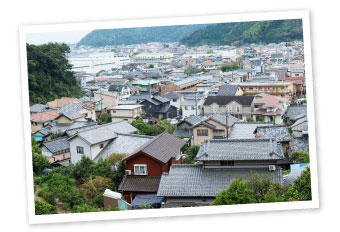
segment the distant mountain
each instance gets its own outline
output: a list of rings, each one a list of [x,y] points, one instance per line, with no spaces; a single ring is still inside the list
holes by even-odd
[[[212,45],[241,45],[247,43],[277,43],[296,40],[303,40],[302,19],[292,19],[290,20],[278,20],[266,21],[246,22],[226,23],[222,23],[211,25],[196,31],[185,37],[180,40],[180,43],[189,46]]]
[[[203,25],[188,25],[166,26],[136,28],[107,29],[95,30],[88,34],[78,42],[77,46],[83,45],[87,46],[98,47],[109,45],[122,45],[139,44],[151,42],[177,42],[184,37],[189,35],[193,32],[197,30],[202,29],[207,26],[202,24]]]

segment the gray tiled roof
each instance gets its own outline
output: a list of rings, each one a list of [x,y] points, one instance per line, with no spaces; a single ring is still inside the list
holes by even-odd
[[[42,145],[46,147],[49,151],[53,153],[56,152],[63,150],[69,149],[69,143],[70,142],[66,141],[67,137],[62,137],[48,141],[43,142],[43,144]]]
[[[164,97],[170,100],[171,99],[177,99],[181,97],[182,95],[180,93],[174,92],[169,92],[165,94],[164,93]]]
[[[124,120],[123,120],[115,122],[109,123],[102,125],[98,125],[90,128],[86,130],[81,131],[76,134],[85,140],[90,144],[97,144],[97,143],[105,141],[110,140],[117,137],[117,133],[128,133],[126,134],[138,132],[137,131],[137,129]]]
[[[143,176],[125,175],[123,179],[119,186],[118,191],[122,191],[127,192],[125,191],[140,192],[157,192],[159,186],[160,180],[161,177],[157,176]]]
[[[166,132],[163,132],[163,133],[153,138],[137,149],[130,155],[125,158],[125,160],[137,153],[139,152],[143,152],[151,156],[164,163],[166,163],[172,158],[176,157],[179,153],[181,148],[185,145],[185,141],[173,135]]]
[[[195,160],[202,161],[228,161],[243,160],[247,161],[254,160],[279,160],[284,158],[282,152],[282,145],[281,145],[270,139],[233,139],[229,140],[221,139],[211,140],[205,140],[201,145],[200,149],[197,154]]]
[[[286,141],[290,141],[291,139],[291,137],[287,127],[285,126],[260,126],[255,129],[255,132],[257,132],[259,136],[259,138],[270,138],[275,140],[278,142]]]
[[[226,115],[220,114],[215,114],[211,116],[207,119],[210,119],[220,123],[223,125],[226,125]],[[236,118],[231,115],[228,115],[228,127],[230,127],[236,122],[240,120]]]
[[[294,121],[299,117],[302,115],[307,115],[307,107],[305,106],[288,106],[286,111],[285,113],[285,117],[292,121]]]
[[[208,96],[205,101],[203,105],[210,105],[214,103],[215,103],[218,105],[226,105],[233,101],[234,101],[244,106],[249,106],[252,104],[254,97],[255,96]]]
[[[217,94],[217,96],[234,96],[237,91],[237,90],[239,86],[237,85],[224,85],[222,86],[221,86]]]
[[[117,133],[117,137],[107,144],[104,149],[100,152],[94,160],[94,161],[98,161],[100,158],[105,159],[110,155],[115,153],[120,154],[124,154],[129,155],[147,142],[154,137],[150,136],[139,135],[133,134],[123,134]]]
[[[271,123],[252,122],[235,122],[232,127],[231,130],[231,132],[229,136],[230,139],[251,139],[255,138],[255,134],[254,133],[255,129],[259,126],[263,126],[268,125],[273,126],[273,124]]]
[[[44,112],[50,110],[56,109],[56,108],[49,106],[41,104],[36,104],[30,107],[30,112],[33,113]]]
[[[69,102],[70,103],[66,103],[58,112],[60,114],[64,115],[70,119],[72,120],[78,118],[85,116],[82,114],[78,114],[78,111],[82,109],[83,108],[90,108],[85,104],[81,103],[77,103]]]
[[[268,172],[268,166],[237,167],[237,166],[230,167],[226,166],[219,166],[221,167],[214,166],[210,168],[199,165],[172,165],[169,174],[165,173],[162,176],[158,190],[157,196],[164,197],[215,197],[222,189],[227,189],[232,181],[237,178],[241,178],[246,181],[248,180],[252,172],[256,172],[260,174],[267,174],[271,176],[273,182],[280,182],[278,170],[274,172]]]
[[[309,152],[309,142],[308,138],[302,137],[300,138],[293,138],[290,143],[290,147],[292,152],[297,151],[302,151]]]
[[[169,99],[161,96],[154,96],[154,99],[162,103],[166,103],[169,102]]]
[[[189,123],[194,126],[195,125],[201,122],[202,121],[206,120],[207,118],[203,116],[193,116],[195,115],[187,117],[182,121],[185,121]]]

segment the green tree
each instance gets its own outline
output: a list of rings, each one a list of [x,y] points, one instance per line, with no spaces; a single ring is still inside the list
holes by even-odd
[[[225,205],[244,204],[255,203],[255,200],[253,196],[253,192],[250,188],[249,190],[248,184],[247,182],[243,182],[241,178],[237,178],[239,179],[234,179],[230,185],[229,186],[227,190],[222,190],[216,197],[212,204],[213,205]]]
[[[40,103],[45,104],[48,102],[60,97],[77,97],[81,95],[81,90],[74,74],[71,70],[72,66],[70,65],[66,56],[70,52],[70,48],[66,44],[48,43],[49,44],[37,45],[26,44],[27,53],[28,79],[30,104]]]
[[[149,64],[147,68],[150,68],[148,69],[154,68],[154,65],[153,64]]]
[[[287,197],[294,200],[303,201],[307,201],[312,199],[311,186],[311,180],[310,171],[310,167],[307,167],[306,170],[302,171],[301,174],[288,189],[287,192]]]
[[[294,151],[296,152],[292,152],[289,158],[291,162],[296,163],[309,163],[310,161],[309,154],[308,152],[300,151]]]
[[[109,155],[106,159],[112,166],[116,166],[120,160],[121,161],[126,155],[127,154],[123,154],[116,153]]]
[[[103,124],[104,124],[108,123],[112,121],[112,119],[109,113],[105,112],[102,112],[99,117],[98,120]]]
[[[43,202],[39,200],[35,200],[35,213],[36,215],[51,214],[58,214],[58,211],[56,206]]]
[[[72,213],[78,213],[91,212],[95,212],[102,211],[102,209],[97,208],[87,204],[81,204],[83,205],[78,205],[73,208]]]
[[[261,201],[262,203],[279,202],[283,202],[287,200],[285,196],[286,190],[286,188],[277,183],[272,183],[269,189],[264,196],[262,201]]]
[[[218,68],[224,72],[226,72],[234,70],[239,68],[239,65],[237,63],[233,62],[228,62],[223,64]]]
[[[101,196],[103,192],[111,187],[111,180],[108,178],[106,178],[99,176],[96,177],[91,179],[85,183],[81,185],[80,190],[84,197],[87,201],[92,201],[94,197],[96,197],[99,193]]]
[[[249,187],[252,191],[253,189],[254,198],[257,203],[261,202],[264,198],[265,194],[267,193],[270,188],[272,184],[271,179],[269,175],[261,174],[259,174],[255,172],[251,172],[250,178],[248,184]]]
[[[207,51],[207,54],[213,54],[214,53],[212,49],[211,49]]]
[[[95,167],[95,163],[88,157],[84,155],[82,155],[81,161],[77,162],[72,171],[72,176],[81,183],[85,183],[90,177],[94,171]]]
[[[50,166],[50,162],[47,160],[48,159],[41,154],[41,150],[33,137],[31,137],[32,155],[32,160],[33,170],[34,174],[38,175],[42,174],[42,172],[44,168],[49,168]]]
[[[186,152],[187,156],[183,161],[184,164],[190,164],[194,163],[194,161],[198,152],[200,148],[200,146],[198,145],[194,145],[190,147],[189,147]]]

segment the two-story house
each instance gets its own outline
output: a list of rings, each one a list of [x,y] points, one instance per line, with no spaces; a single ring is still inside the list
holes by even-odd
[[[208,96],[205,101],[203,105],[203,108],[204,116],[209,116],[215,114],[229,114],[241,120],[247,118],[251,116],[252,108],[252,103],[254,99],[254,96]]]
[[[59,123],[64,123],[68,124],[73,122],[76,121],[85,121],[89,120],[96,121],[96,116],[94,107],[95,106],[82,103],[74,103],[70,102],[68,103],[67,103],[58,111],[59,115],[56,119],[58,124]]]
[[[128,120],[126,121],[131,122],[142,115],[143,111],[142,110],[143,105],[135,104],[137,105],[119,105],[108,109],[112,119],[112,122],[123,120]]]
[[[175,165],[171,166],[169,173],[163,173],[158,189],[157,196],[163,198],[163,207],[167,208],[176,207],[184,207],[204,205],[208,205],[212,203],[218,193],[222,190],[228,188],[230,184],[234,179],[241,178],[245,181],[250,179],[252,172],[269,176],[273,182],[281,183],[282,179],[282,174],[281,169],[277,166],[278,161],[283,159],[282,150],[281,145],[270,139],[248,139],[238,140],[207,140],[202,144],[195,160],[201,164]]]
[[[157,194],[158,186],[162,173],[169,172],[170,167],[174,164],[182,164],[182,159],[181,148],[185,145],[185,141],[176,137],[166,132],[165,132],[151,139],[143,145],[139,147],[129,155],[122,160],[126,163],[126,174],[118,189],[123,195],[125,200],[130,203],[139,194]]]
[[[253,110],[251,114],[254,121],[259,121],[260,118],[261,120],[262,121],[267,122],[271,122],[275,124],[282,124],[283,122],[283,117],[286,110],[287,109],[289,100],[285,98],[271,95],[257,95],[259,96],[255,96],[255,98],[252,104],[252,108]]]

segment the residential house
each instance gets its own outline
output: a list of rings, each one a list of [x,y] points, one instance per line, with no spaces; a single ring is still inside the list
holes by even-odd
[[[168,172],[172,164],[182,164],[182,159],[181,148],[185,145],[185,141],[180,139],[175,136],[165,132],[150,140],[122,160],[126,163],[126,175],[117,190],[123,194],[125,200],[130,203],[139,194],[144,193],[152,193],[156,195],[160,178],[163,172]],[[150,189],[151,185],[153,189]]]
[[[284,115],[284,121],[288,124],[292,124],[299,119],[307,115],[307,106],[305,105],[298,105],[296,106],[288,106],[286,111]]]
[[[237,178],[241,178],[245,181],[249,180],[252,173],[264,174],[270,177],[272,182],[281,183],[282,179],[281,169],[278,167],[277,162],[283,159],[282,152],[282,148],[274,141],[270,139],[248,139],[240,140],[206,140],[201,146],[195,159],[202,164],[177,165],[173,165],[170,169],[169,173],[163,173],[157,194],[158,197],[162,197],[164,202],[162,207],[168,208],[175,207],[186,207],[204,205],[210,205],[221,190],[227,189],[233,180]]]
[[[79,131],[67,139],[70,144],[71,163],[76,163],[81,160],[82,155],[88,156],[91,160],[95,160],[99,154],[107,145],[111,144],[112,140],[116,139],[120,135],[116,133],[134,134],[138,130],[125,121],[119,121],[95,126],[88,129],[82,130]]]
[[[251,114],[254,121],[260,121],[260,119],[265,122],[271,122],[275,124],[282,124],[283,122],[283,117],[286,110],[288,106],[288,99],[271,95],[257,95],[254,100],[252,104],[252,108],[253,110]]]
[[[59,115],[56,119],[58,124],[59,123],[64,123],[68,124],[73,122],[76,121],[96,121],[96,116],[94,107],[90,105],[81,103],[74,103],[70,102],[68,103],[67,103],[58,111]]]
[[[155,94],[160,92],[160,90],[159,81],[150,79],[151,80],[138,80],[132,83],[133,86],[138,88],[140,93],[142,94],[144,93],[148,93]]]
[[[114,85],[110,85],[108,91],[113,94],[112,95],[117,97],[119,99],[127,99],[131,94],[131,90],[129,86],[130,85],[124,84],[112,84]]]
[[[52,110],[57,110],[55,109],[57,108],[46,105],[40,104],[36,104],[30,107],[30,113],[31,115],[36,113],[40,113]]]
[[[179,137],[183,137],[186,140],[191,140],[191,139],[193,135],[193,131],[192,127],[207,119],[207,117],[201,116],[194,116],[194,115],[185,118],[179,122],[178,123],[174,132],[174,136],[175,135]]]
[[[208,96],[205,101],[203,105],[204,116],[209,116],[213,114],[227,114],[227,113],[233,116],[242,120],[247,118],[251,116],[252,109],[251,106],[254,99],[254,96]]]
[[[181,112],[182,118],[185,118],[190,116],[195,115],[197,116],[202,115],[204,99],[200,98],[202,99],[184,99],[184,100],[181,105]]]
[[[119,98],[113,94],[109,92],[105,91],[101,92],[102,91],[96,91],[98,92],[94,92],[94,97],[99,99],[102,101],[98,104],[103,104],[109,107],[112,107],[117,106]]]
[[[150,96],[144,96],[140,98],[140,104],[144,105],[143,109],[144,115],[143,113],[143,118],[156,118],[160,120],[174,118],[176,118],[178,114],[177,109],[177,108],[171,105],[169,99],[159,96],[152,96],[148,95]],[[129,98],[129,100],[135,98]]]
[[[173,106],[174,106],[178,109],[182,108],[181,107],[181,103],[182,103],[184,99],[182,94],[177,92],[168,92],[162,96],[170,100],[170,104]]]
[[[69,164],[70,156],[69,144],[65,135],[64,137],[60,137],[49,141],[44,141],[41,146],[42,155],[43,155],[47,158],[50,163],[55,164],[57,163],[66,166]]]
[[[196,77],[188,77],[190,78],[185,78],[182,80],[176,81],[167,85],[161,87],[161,94],[162,96],[168,92],[179,91],[191,91],[196,90],[197,86],[197,84],[199,84],[203,82],[202,80]]]
[[[112,119],[112,122],[123,120],[128,120],[126,121],[131,122],[141,116],[143,112],[142,109],[143,105],[139,105],[138,104],[134,105],[119,105],[108,109]]]
[[[46,111],[35,113],[30,116],[31,126],[31,131],[34,132],[35,132],[47,126],[49,122],[51,122],[56,119],[60,116],[58,112],[55,110],[49,110],[47,111]]]

